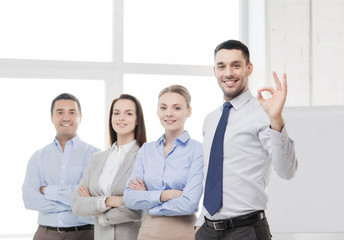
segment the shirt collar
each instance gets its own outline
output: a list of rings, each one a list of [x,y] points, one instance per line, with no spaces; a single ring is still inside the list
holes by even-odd
[[[235,110],[237,110],[239,109],[249,101],[252,97],[252,95],[249,89],[245,91],[245,92],[231,100],[230,102]]]
[[[66,142],[67,145],[70,142],[72,146],[72,147],[74,150],[80,141],[80,139],[78,135],[74,137]],[[55,146],[59,148],[60,150],[61,148],[59,140],[56,137],[55,135],[54,142]]]
[[[188,131],[185,130],[180,136],[178,136],[174,142],[177,142],[178,141],[184,144],[190,139],[190,135],[189,135]],[[164,134],[157,140],[157,144],[159,145],[165,143],[165,134]]]
[[[125,154],[128,153],[131,148],[135,145],[136,141],[137,140],[134,140],[126,144],[122,145],[118,147],[116,143],[116,142],[112,145],[111,149],[112,153],[114,151],[118,151],[119,149],[123,150]]]

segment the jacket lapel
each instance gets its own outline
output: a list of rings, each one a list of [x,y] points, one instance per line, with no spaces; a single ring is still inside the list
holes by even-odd
[[[102,172],[102,170],[108,158],[112,151],[112,148],[108,148],[110,149],[107,149],[104,155],[100,157],[98,164],[95,166],[96,178],[95,182],[94,189],[98,195],[99,196],[103,196],[104,194],[100,187],[99,186],[99,178]]]
[[[131,168],[132,165],[135,160],[135,157],[139,148],[138,144],[136,142],[135,144],[129,151],[126,155],[114,178],[111,189],[111,192],[114,193],[118,191],[121,192],[118,194],[123,194],[123,187],[122,183],[120,186],[119,184],[124,181],[126,184],[127,179],[123,179],[124,177],[128,172]],[[130,175],[131,174],[128,174],[128,178]]]

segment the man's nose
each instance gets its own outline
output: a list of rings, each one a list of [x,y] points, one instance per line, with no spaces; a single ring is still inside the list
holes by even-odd
[[[234,76],[233,75],[233,71],[230,67],[226,67],[225,71],[225,75],[228,77]]]
[[[70,118],[70,115],[67,113],[63,115],[63,120],[70,120],[71,116]]]

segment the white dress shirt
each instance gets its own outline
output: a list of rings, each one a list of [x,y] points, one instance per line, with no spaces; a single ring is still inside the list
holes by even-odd
[[[293,177],[297,168],[297,161],[294,148],[294,143],[289,137],[285,125],[281,132],[270,129],[270,121],[268,116],[261,106],[258,100],[248,90],[229,102],[234,106],[230,111],[224,139],[223,182],[223,206],[217,213],[211,216],[204,207],[198,220],[196,226],[202,225],[205,216],[210,220],[228,219],[250,213],[258,210],[262,210],[266,209],[268,198],[265,190],[268,184],[270,175],[271,163],[278,174],[281,178],[288,179]],[[222,106],[209,113],[204,121],[203,130],[203,142],[205,181],[208,169],[210,150],[213,139],[222,111]]]

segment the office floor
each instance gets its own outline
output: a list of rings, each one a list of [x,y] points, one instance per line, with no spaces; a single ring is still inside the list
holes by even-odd
[[[344,240],[344,233],[297,233],[293,234],[289,233],[274,233],[272,239],[275,240]]]
[[[344,240],[344,232],[342,233],[297,233],[293,234],[289,233],[273,233],[273,240]],[[8,235],[0,235],[0,240],[31,240],[32,236],[31,236],[27,234],[16,237]]]

